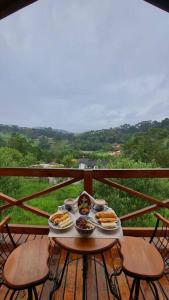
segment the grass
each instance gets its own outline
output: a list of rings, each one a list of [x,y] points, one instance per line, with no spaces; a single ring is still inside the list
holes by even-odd
[[[47,212],[52,213],[56,211],[58,206],[63,204],[64,200],[67,198],[75,198],[79,195],[82,190],[82,183],[73,184],[44,196],[27,201],[26,204],[39,208]],[[11,219],[10,223],[24,224],[43,225],[47,225],[47,219],[43,217],[40,217],[30,212],[18,207],[13,207],[3,212],[2,217],[6,215],[10,215]],[[49,183],[45,180],[31,179],[25,179],[23,178],[21,182],[21,188],[19,192],[15,196],[16,200],[24,196],[29,195],[38,191],[40,191],[49,187]]]

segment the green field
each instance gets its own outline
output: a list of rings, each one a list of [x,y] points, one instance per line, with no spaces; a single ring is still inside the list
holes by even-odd
[[[62,205],[64,200],[67,198],[75,198],[79,195],[82,190],[81,182],[77,184],[73,184],[69,186],[59,190],[51,193],[45,196],[30,200],[25,203],[32,206],[37,207],[47,212],[52,213],[56,211],[58,205]],[[26,224],[47,225],[47,219],[43,217],[40,217],[30,212],[17,207],[13,207],[7,210],[2,213],[1,218],[6,215],[11,215],[11,223]],[[43,180],[39,181],[38,179],[21,179],[21,188],[19,192],[14,196],[18,199],[24,196],[29,195],[35,192],[43,190],[49,187],[48,182]]]

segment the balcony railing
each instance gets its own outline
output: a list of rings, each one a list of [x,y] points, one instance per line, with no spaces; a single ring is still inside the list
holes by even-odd
[[[113,188],[127,193],[137,198],[142,200],[143,202],[147,202],[147,206],[143,208],[129,213],[124,215],[120,216],[121,221],[131,220],[132,219],[146,214],[157,210],[161,208],[169,208],[169,199],[163,199],[159,200],[154,197],[150,195],[145,194],[118,183],[112,180],[119,178],[123,179],[138,178],[169,178],[169,169],[106,169],[90,170],[68,169],[61,169],[15,168],[0,168],[0,176],[11,176],[34,177],[62,177],[63,181],[46,189],[36,192],[30,195],[25,196],[19,199],[15,199],[7,194],[0,193],[0,200],[4,200],[4,204],[0,206],[0,212],[12,207],[16,206],[22,209],[30,211],[34,214],[47,218],[49,217],[49,213],[33,206],[26,204],[27,201],[48,194],[72,184],[79,181],[83,181],[83,189],[92,195],[93,193],[93,181],[95,180],[107,185]],[[127,234],[139,234],[145,236],[151,234],[151,228],[142,229],[134,228],[125,229]],[[13,230],[19,230],[20,225],[13,225]],[[36,226],[36,230],[40,230],[40,226]],[[42,229],[47,232],[47,227]],[[29,228],[29,226],[25,226],[25,228]]]

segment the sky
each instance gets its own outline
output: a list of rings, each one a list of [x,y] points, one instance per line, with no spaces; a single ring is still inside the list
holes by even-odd
[[[68,0],[40,0],[32,4],[0,21],[0,124],[12,124],[29,127],[51,127],[57,129],[62,129],[73,132],[79,132],[116,127],[126,123],[133,124],[147,120],[161,120],[169,116],[169,14],[141,0]]]

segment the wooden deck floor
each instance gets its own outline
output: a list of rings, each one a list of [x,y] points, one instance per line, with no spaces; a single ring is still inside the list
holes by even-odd
[[[69,264],[67,268],[63,279],[62,284],[58,291],[56,291],[54,295],[53,300],[81,300],[82,296],[82,262],[80,258],[79,260],[75,260]],[[99,254],[90,260],[88,273],[87,284],[87,300],[113,300],[115,299],[110,292],[107,282],[106,282],[103,268],[100,263],[95,262],[100,260]],[[117,278],[118,287],[121,295],[122,300],[126,300],[129,299],[130,290],[132,279],[122,274]],[[107,251],[105,254],[107,266],[110,273],[112,269],[120,263],[120,259],[118,253],[117,247],[113,247],[111,251]],[[65,254],[66,254],[64,250],[60,250],[56,247],[54,255],[52,256],[51,269],[53,273],[57,270],[61,269],[65,258]],[[167,276],[165,275],[158,283],[158,289],[160,297],[160,300],[169,300],[169,275]],[[44,285],[38,286],[38,293],[40,297],[40,300],[48,300],[49,296],[49,293],[52,288],[53,284],[51,281],[47,281]],[[140,300],[150,300],[154,299],[151,291],[148,285],[143,281],[141,284]],[[14,238],[18,245],[28,240],[34,239],[45,237],[41,235],[13,234]],[[0,300],[9,300],[11,293],[12,292],[4,287],[0,287]],[[20,291],[16,296],[15,300],[25,300],[27,299],[25,291]],[[79,256],[73,254],[72,259],[78,258]]]

